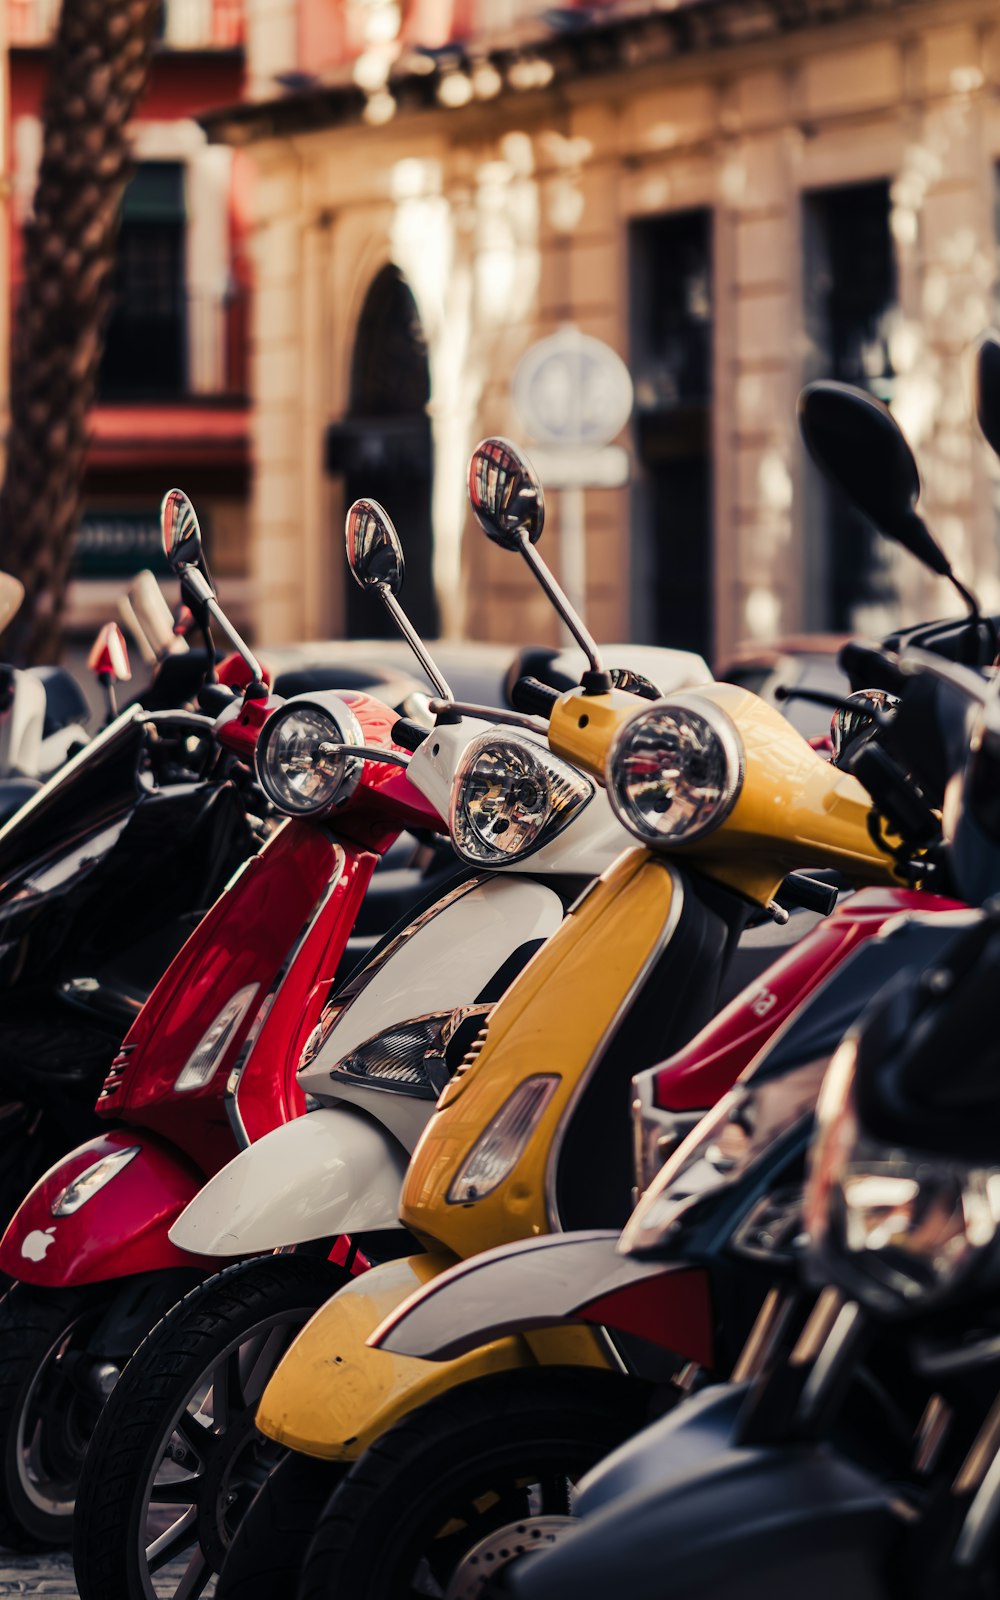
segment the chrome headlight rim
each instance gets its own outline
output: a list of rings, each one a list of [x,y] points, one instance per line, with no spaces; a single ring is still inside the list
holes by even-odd
[[[475,736],[464,749],[452,781],[449,809],[449,830],[455,854],[465,863],[479,869],[496,870],[523,861],[550,844],[593,798],[595,786],[587,776],[549,750],[547,746],[526,737],[491,729]],[[477,848],[471,850],[464,837],[460,809],[466,801],[465,786],[479,758],[490,748],[497,751],[514,750],[522,760],[527,755],[542,771],[548,790],[548,808],[536,837],[527,845],[513,852],[505,852],[488,842],[470,822],[469,827],[480,842]],[[553,796],[553,779],[565,786],[566,793],[561,800]]]
[[[665,696],[659,700],[645,703],[615,731],[605,759],[605,784],[612,811],[623,827],[646,846],[666,850],[702,839],[722,826],[731,813],[742,791],[746,765],[745,751],[737,727],[728,714],[709,700],[693,692]],[[617,769],[624,757],[625,749],[637,728],[673,708],[699,717],[707,724],[718,741],[725,759],[727,796],[707,820],[673,836],[665,836],[647,828],[621,793]]]
[[[256,776],[268,800],[285,815],[296,817],[320,816],[344,804],[354,795],[360,781],[364,765],[364,756],[342,756],[343,769],[331,795],[318,803],[295,804],[276,784],[267,767],[268,756],[281,726],[305,710],[329,724],[329,734],[316,742],[356,746],[364,745],[364,735],[359,721],[348,703],[337,694],[318,691],[293,696],[269,716],[258,738],[254,755]]]

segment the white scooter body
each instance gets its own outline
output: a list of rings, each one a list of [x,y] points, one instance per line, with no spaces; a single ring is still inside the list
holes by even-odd
[[[398,1198],[410,1154],[435,1107],[435,1099],[418,1097],[394,1084],[330,1074],[361,1045],[408,1021],[473,1005],[495,976],[508,967],[508,985],[520,970],[513,958],[548,938],[562,922],[566,907],[555,885],[560,880],[593,880],[630,842],[596,785],[590,801],[545,847],[448,894],[399,936],[351,984],[316,1053],[299,1072],[300,1087],[319,1105],[304,1118],[274,1129],[228,1164],[203,1187],[170,1229],[171,1242],[200,1256],[236,1256],[373,1228],[398,1228]],[[469,741],[483,732],[505,732],[494,724],[466,719],[434,728],[409,762],[408,778],[447,817],[453,779]],[[546,750],[544,735],[517,729],[516,738],[535,739]]]

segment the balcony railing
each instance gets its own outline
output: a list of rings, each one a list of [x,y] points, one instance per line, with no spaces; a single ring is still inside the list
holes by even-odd
[[[240,48],[244,41],[244,0],[163,0],[161,38],[167,47],[178,50],[225,49]],[[0,0],[7,5],[9,41],[12,46],[43,46],[52,39],[58,19],[60,0]]]
[[[109,325],[99,383],[99,398],[105,402],[134,401],[163,402],[246,397],[248,382],[249,297],[245,286],[233,286],[221,293],[190,291],[118,303]]]

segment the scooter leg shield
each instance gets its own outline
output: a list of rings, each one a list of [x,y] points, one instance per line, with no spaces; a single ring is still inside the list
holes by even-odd
[[[216,1266],[171,1244],[167,1231],[204,1182],[203,1175],[172,1146],[150,1134],[131,1129],[115,1129],[80,1146],[46,1172],[22,1202],[0,1241],[0,1270],[15,1279],[48,1288],[87,1284],[162,1269],[194,1266],[211,1270]]]
[[[605,1600],[610,1593],[623,1593],[636,1600],[705,1600],[725,1594],[727,1600],[822,1600],[888,1600],[887,1563],[899,1526],[887,1489],[874,1478],[824,1448],[811,1445],[778,1449],[729,1449],[710,1461],[667,1476],[660,1484],[610,1502],[597,1514],[585,1517],[551,1548],[514,1565],[504,1574],[503,1593],[519,1600],[549,1600],[556,1595],[572,1595],[575,1600]]]
[[[292,1343],[264,1391],[257,1414],[257,1427],[268,1437],[302,1453],[329,1460],[354,1460],[396,1421],[454,1386],[502,1371],[537,1365],[609,1367],[611,1363],[597,1334],[585,1328],[561,1328],[493,1341],[449,1362],[428,1362],[370,1347],[368,1339],[408,1296],[453,1264],[454,1257],[427,1254],[387,1263],[359,1276],[338,1292],[309,1322]]]

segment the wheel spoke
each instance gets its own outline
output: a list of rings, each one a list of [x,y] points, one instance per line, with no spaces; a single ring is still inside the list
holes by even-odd
[[[196,1539],[197,1510],[193,1506],[176,1521],[146,1548],[146,1562],[150,1574],[156,1573],[171,1560],[193,1544]]]
[[[173,1504],[185,1506],[197,1505],[204,1482],[204,1475],[199,1473],[177,1479],[154,1483],[150,1492],[150,1504]]]
[[[283,1350],[290,1341],[293,1330],[286,1326],[280,1325],[269,1331],[263,1340],[256,1341],[256,1348],[250,1347],[241,1360],[242,1388],[245,1406],[256,1406]]]
[[[206,1398],[205,1408],[210,1409],[215,1430],[223,1432],[231,1426],[233,1421],[246,1407],[240,1375],[240,1353],[237,1348],[229,1353],[211,1373],[211,1396]]]
[[[204,1467],[207,1450],[211,1437],[209,1428],[189,1412],[183,1411],[177,1421],[174,1431],[179,1435],[187,1448],[195,1457],[199,1465]]]
[[[173,1600],[194,1600],[201,1595],[212,1575],[212,1569],[205,1555],[199,1548],[193,1555],[174,1593]]]

